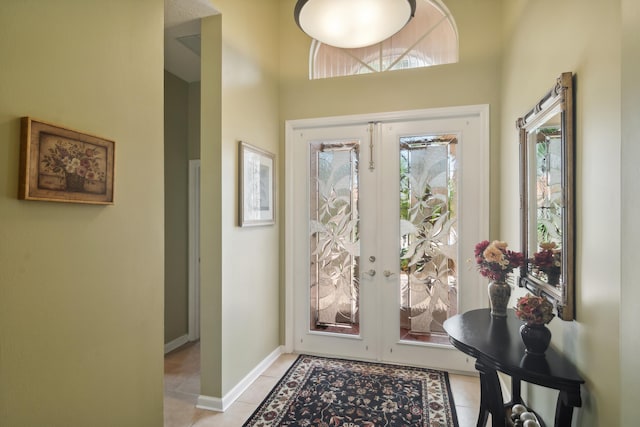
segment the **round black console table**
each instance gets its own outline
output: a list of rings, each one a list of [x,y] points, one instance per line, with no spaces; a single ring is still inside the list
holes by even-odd
[[[493,318],[489,309],[478,309],[454,316],[444,322],[444,327],[453,346],[476,359],[475,367],[480,373],[481,393],[480,411],[477,426],[486,426],[488,415],[492,414],[492,427],[504,427],[507,420],[507,413],[506,409],[517,403],[522,403],[521,394],[521,380],[559,391],[555,416],[555,427],[570,427],[574,408],[581,406],[580,387],[584,382],[573,364],[563,355],[551,347],[546,351],[545,356],[533,356],[525,354],[525,349],[520,336],[519,329],[522,323],[515,315],[514,310],[508,310],[507,318]],[[497,371],[510,375],[512,384],[512,401],[504,404]]]

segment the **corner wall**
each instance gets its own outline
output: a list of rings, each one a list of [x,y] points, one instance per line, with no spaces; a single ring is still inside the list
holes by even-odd
[[[219,211],[220,219],[219,242],[212,240],[213,234],[209,234],[206,241],[202,240],[203,252],[220,251],[220,264],[215,267],[202,267],[202,292],[221,296],[216,308],[217,324],[208,319],[202,325],[202,337],[213,328],[220,334],[218,342],[205,345],[207,352],[212,349],[221,364],[214,368],[214,372],[219,369],[219,394],[209,394],[218,390],[210,382],[214,375],[203,370],[203,394],[211,396],[224,396],[254,368],[280,345],[279,327],[280,279],[279,264],[280,218],[275,225],[243,228],[238,226],[238,143],[242,140],[276,154],[276,168],[280,167],[278,112],[278,0],[263,0],[259,2],[240,2],[236,0],[216,0],[214,6],[220,13],[221,28],[220,123],[220,140],[216,141],[205,133],[205,127],[213,131],[212,126],[207,123],[211,118],[205,110],[205,103],[210,107],[216,102],[210,98],[205,80],[213,76],[203,68],[202,92],[203,100],[201,154],[203,199],[202,225],[213,211]],[[204,192],[216,200],[204,202]],[[207,175],[215,173],[217,182],[208,180]],[[204,189],[211,184],[216,188]]]
[[[238,226],[238,142],[242,140],[276,154],[276,168],[280,161],[278,147],[278,83],[277,66],[279,55],[277,44],[278,25],[277,0],[254,2],[240,2],[232,0],[217,0],[214,6],[221,14],[202,20],[201,143],[201,318],[201,395],[218,399],[223,398],[263,360],[279,347],[279,307],[280,299],[279,220],[272,226],[242,228]]]
[[[222,388],[222,303],[222,213],[221,134],[222,118],[221,103],[222,31],[222,18],[220,14],[201,19],[201,38],[202,42],[201,57],[202,76],[201,87],[201,135],[200,148],[201,170],[201,208],[200,212],[201,224],[200,240],[201,270],[200,308],[201,356],[201,395],[219,398],[223,397]]]
[[[640,335],[637,331],[637,326],[640,321],[637,302],[640,298],[640,288],[637,282],[637,268],[640,263],[640,252],[637,247],[640,240],[640,223],[637,216],[640,211],[640,170],[637,166],[637,161],[640,157],[640,120],[640,82],[638,78],[640,71],[640,4],[635,0],[622,0],[622,137],[621,160],[621,193],[622,207],[621,230],[624,230],[621,237],[621,273],[620,324],[621,344],[620,351],[621,389],[620,393],[621,403],[621,414],[620,425],[625,426],[637,423],[637,394],[640,389],[640,360],[637,356],[640,352]]]
[[[89,424],[96,427],[157,427],[163,424],[163,261],[164,255],[163,178],[163,1],[155,0],[82,2],[69,0],[28,2],[11,0],[2,2],[0,17],[0,218],[0,421],[3,427],[80,427]],[[115,205],[99,206],[17,200],[20,117],[26,115],[115,140]]]
[[[513,177],[513,183],[504,180],[500,188],[501,211],[500,237],[519,247],[519,215],[512,207],[519,205],[518,174],[518,134],[514,124],[516,119],[531,109],[553,85],[560,74],[567,71],[575,72],[576,144],[576,321],[566,322],[555,319],[549,325],[553,335],[552,344],[562,350],[576,365],[587,382],[582,392],[583,406],[574,417],[574,426],[620,426],[620,316],[621,272],[620,268],[621,218],[620,170],[621,140],[620,126],[621,108],[621,62],[620,39],[621,12],[619,0],[528,0],[517,2],[505,2],[506,21],[504,38],[506,42],[503,66],[501,133],[501,173],[503,177]],[[539,387],[528,386],[529,404],[542,414],[547,425],[553,421],[557,393]],[[520,288],[514,297],[524,293]]]

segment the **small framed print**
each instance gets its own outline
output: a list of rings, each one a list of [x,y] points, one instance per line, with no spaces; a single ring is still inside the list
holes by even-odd
[[[23,117],[21,121],[21,141],[20,160],[19,199],[107,205],[113,204],[114,186],[114,158],[115,142],[102,138],[33,119],[29,117]]]
[[[270,225],[275,223],[275,155],[240,140],[239,145],[239,223],[240,227],[264,225]]]

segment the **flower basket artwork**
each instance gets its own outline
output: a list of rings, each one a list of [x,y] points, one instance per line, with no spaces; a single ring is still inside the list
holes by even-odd
[[[486,240],[477,244],[474,251],[477,267],[481,275],[488,278],[490,281],[488,288],[492,316],[497,317],[507,317],[507,307],[511,293],[511,286],[507,283],[507,279],[514,269],[521,267],[524,263],[524,257],[522,253],[506,249],[509,245],[505,242],[496,240],[492,242]]]
[[[113,204],[114,178],[114,157],[115,143],[106,139],[36,120],[29,117],[22,117],[19,191],[18,199],[97,204]]]
[[[520,332],[527,354],[536,355],[543,355],[548,347],[551,339],[551,332],[545,325],[549,323],[555,316],[553,313],[553,304],[548,300],[541,296],[535,296],[531,294],[527,294],[517,300],[515,309],[517,317],[525,323],[520,327]]]

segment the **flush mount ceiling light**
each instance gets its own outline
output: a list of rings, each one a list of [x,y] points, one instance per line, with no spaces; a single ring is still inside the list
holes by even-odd
[[[294,10],[294,16],[297,24],[306,34],[319,41],[328,45],[343,48],[355,48],[367,46],[378,43],[390,37],[403,28],[414,14],[416,6],[416,0],[298,0]]]

